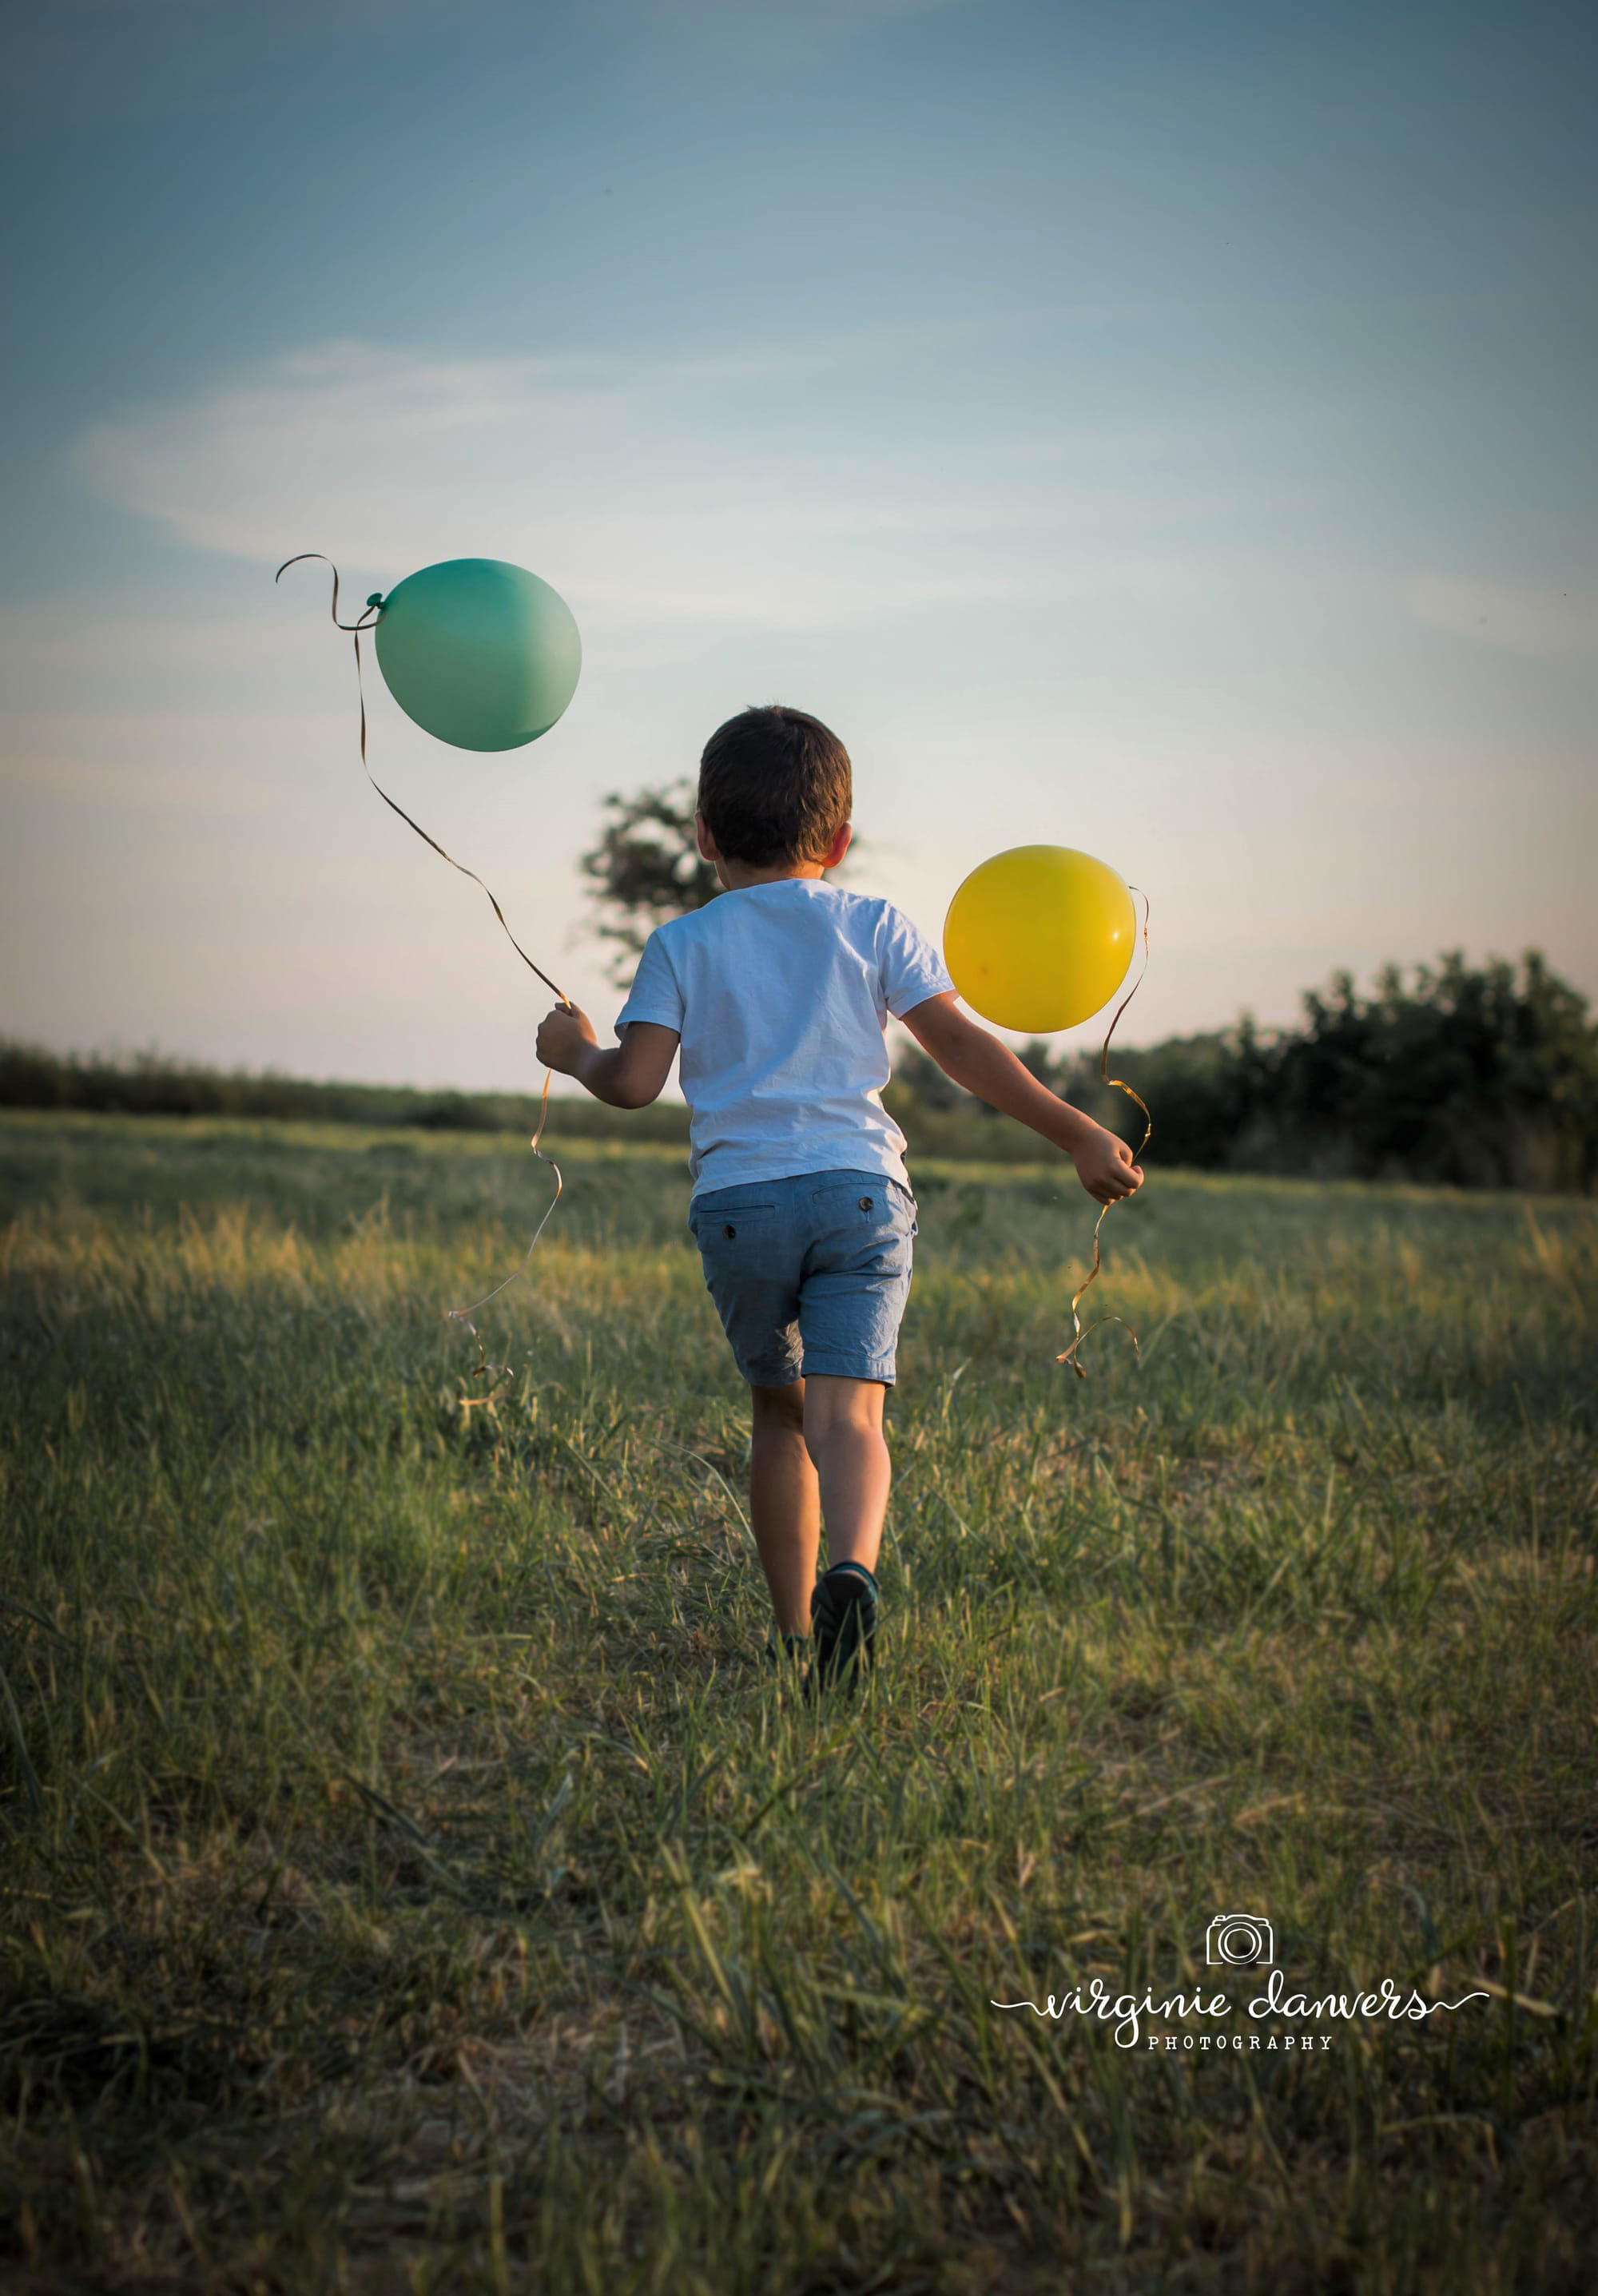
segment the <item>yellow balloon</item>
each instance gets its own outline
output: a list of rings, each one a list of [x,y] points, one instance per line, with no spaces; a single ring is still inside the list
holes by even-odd
[[[1053,1034],[1089,1018],[1108,1002],[1128,972],[1135,939],[1135,911],[1128,887],[1107,865],[1079,850],[1051,845],[1029,845],[1004,851],[979,865],[956,890],[945,922],[945,961],[962,996],[976,1013],[998,1027],[1035,1035]]]

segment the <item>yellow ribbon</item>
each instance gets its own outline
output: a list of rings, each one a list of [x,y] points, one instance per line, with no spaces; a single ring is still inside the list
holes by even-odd
[[[1088,1376],[1078,1356],[1086,1338],[1103,1323],[1117,1322],[1128,1330],[1137,1360],[1142,1361],[1137,1332],[1119,1315],[1101,1316],[1084,1330],[1078,1312],[1079,1302],[1101,1272],[1100,1228],[1117,1199],[1102,1206],[1093,1233],[1093,1260],[1092,1268],[1070,1300],[1075,1337],[1069,1346],[1056,1357],[1061,1364],[1069,1363],[1077,1377],[1085,1379]],[[1101,1052],[1100,1072],[1104,1085],[1125,1091],[1145,1115],[1145,1131],[1132,1156],[1135,1163],[1152,1136],[1152,1119],[1145,1103],[1131,1086],[1108,1073],[1109,1048],[1119,1021],[1142,985],[1149,960],[1149,901],[1146,893],[1133,886],[1144,903],[1142,930],[1143,958],[1137,977],[1113,1015]]]

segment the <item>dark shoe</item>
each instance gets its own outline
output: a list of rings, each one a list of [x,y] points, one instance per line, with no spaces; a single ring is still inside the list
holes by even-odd
[[[879,1616],[878,1587],[874,1578],[863,1565],[848,1562],[833,1565],[818,1581],[813,1598],[811,1620],[815,1656],[807,1681],[807,1692],[815,1693],[838,1688],[850,1694],[857,1686],[863,1667],[873,1665]]]
[[[783,1634],[780,1639],[773,1633],[768,1634],[763,1654],[766,1664],[775,1671],[781,1667],[796,1667],[802,1676],[805,1671],[810,1647],[809,1636],[791,1632]]]

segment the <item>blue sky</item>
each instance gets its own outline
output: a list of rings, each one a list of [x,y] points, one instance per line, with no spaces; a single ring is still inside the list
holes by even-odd
[[[934,931],[959,877],[1002,845],[1045,838],[1098,852],[1152,895],[1156,955],[1131,1034],[1286,1018],[1331,967],[1540,947],[1586,990],[1598,989],[1591,796],[1598,706],[1596,35],[1578,8],[1010,4],[1010,0],[595,0],[589,6],[57,4],[21,31],[4,136],[16,346],[4,377],[10,547],[0,572],[3,1027],[61,1045],[143,1045],[321,1074],[525,1085],[538,1004],[477,895],[394,824],[359,779],[349,660],[314,572],[269,579],[293,550],[327,550],[360,596],[438,557],[479,553],[529,563],[568,595],[586,637],[584,683],[563,725],[530,750],[485,760],[431,745],[377,694],[373,757],[399,798],[496,884],[522,939],[601,1018],[614,1011],[575,873],[603,793],[689,771],[709,727],[750,700],[791,699],[834,724],[856,758],[861,886],[891,894]]]

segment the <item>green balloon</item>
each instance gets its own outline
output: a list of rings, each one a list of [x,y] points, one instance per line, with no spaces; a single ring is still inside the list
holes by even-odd
[[[453,745],[484,752],[525,745],[550,729],[567,709],[578,679],[582,651],[576,621],[559,594],[534,574],[509,562],[468,557],[427,566],[401,581],[384,601],[375,627],[376,652],[383,676],[396,701],[423,730]]]

